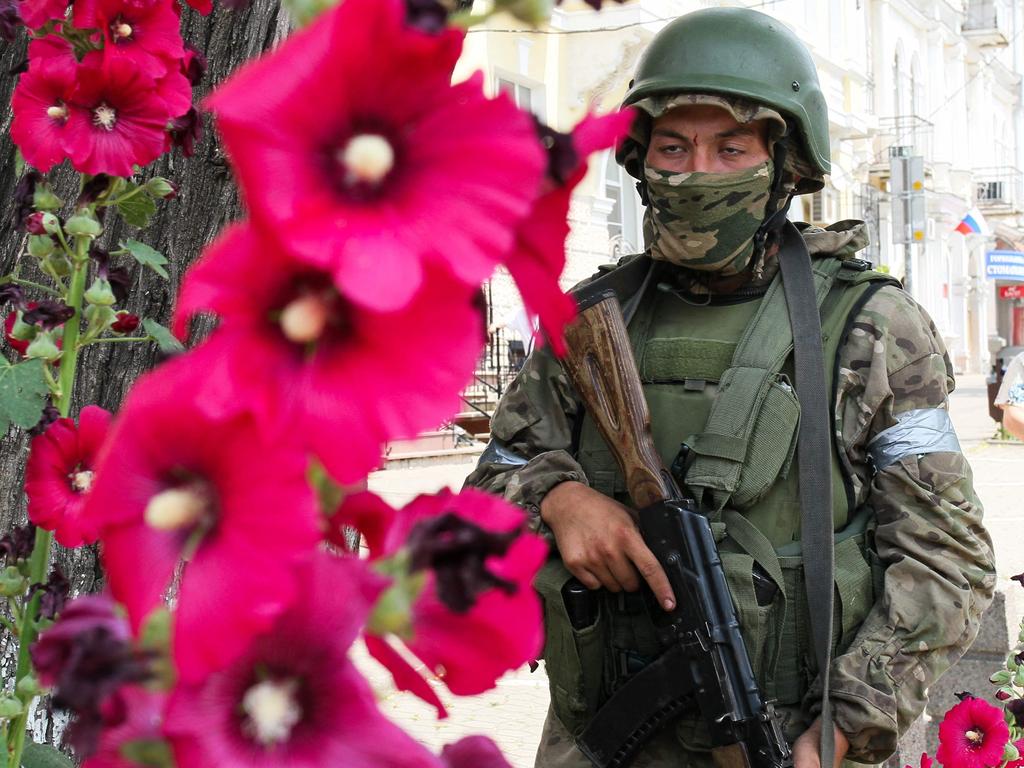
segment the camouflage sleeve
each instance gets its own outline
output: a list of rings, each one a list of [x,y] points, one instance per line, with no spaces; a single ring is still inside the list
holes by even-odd
[[[940,452],[907,453],[876,472],[869,455],[869,442],[913,410],[948,409],[948,394],[954,387],[952,367],[938,333],[927,314],[904,291],[888,286],[874,294],[855,319],[849,338],[840,352],[836,423],[842,458],[853,475],[858,504],[870,504],[876,513],[875,550],[885,568],[884,587],[853,643],[832,664],[830,690],[833,698],[835,722],[850,739],[850,760],[878,763],[896,750],[898,739],[924,710],[928,687],[964,654],[978,631],[980,618],[993,596],[995,576],[991,539],[982,524],[982,508],[973,487],[971,470],[962,452],[946,448]]]
[[[499,495],[525,509],[530,516],[532,527],[543,534],[550,533],[540,520],[539,509],[541,501],[551,488],[563,481],[571,480],[586,483],[584,472],[572,455],[573,425],[579,407],[570,385],[559,364],[545,347],[532,353],[499,403],[491,422],[491,441],[476,468],[464,483]]]

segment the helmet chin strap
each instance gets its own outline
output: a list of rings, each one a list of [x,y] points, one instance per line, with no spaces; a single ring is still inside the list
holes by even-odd
[[[769,235],[780,230],[786,220],[792,197],[783,187],[784,171],[789,149],[782,136],[775,142],[773,154],[774,178],[766,209],[773,210],[785,196],[783,206],[777,211],[767,216],[755,234],[754,239],[754,253],[752,259],[753,264],[763,259],[766,245]],[[791,128],[786,135],[790,133]]]

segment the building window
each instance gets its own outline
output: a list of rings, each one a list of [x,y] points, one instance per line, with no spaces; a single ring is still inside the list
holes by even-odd
[[[605,154],[604,169],[604,196],[612,201],[613,205],[607,219],[611,251],[616,256],[641,252],[644,246],[642,236],[642,203],[635,187],[635,180],[616,162],[613,150]]]
[[[497,76],[497,92],[507,93],[518,107],[533,114],[540,120],[545,120],[542,88],[531,86],[504,76]]]

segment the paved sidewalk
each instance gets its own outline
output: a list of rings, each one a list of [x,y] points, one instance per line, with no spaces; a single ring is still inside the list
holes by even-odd
[[[473,733],[486,733],[500,745],[514,768],[531,768],[549,700],[543,666],[534,673],[525,668],[505,676],[492,692],[473,698],[452,697],[440,684],[434,686],[449,709],[449,718],[437,721],[433,709],[412,695],[396,691],[387,672],[363,653],[357,659],[378,693],[383,712],[437,752],[441,746]],[[990,442],[996,426],[989,418],[983,376],[962,376],[951,401],[951,413],[965,451],[974,469],[976,486],[986,507],[986,520],[995,541],[1000,582],[1019,590],[1008,577],[1024,570],[1024,548],[1018,547],[1021,500],[1024,495],[1024,444]],[[403,504],[419,493],[433,492],[447,485],[457,490],[476,462],[462,458],[452,464],[377,472],[370,479],[369,487],[395,505]],[[1017,605],[1011,614],[1019,619],[1023,606]]]

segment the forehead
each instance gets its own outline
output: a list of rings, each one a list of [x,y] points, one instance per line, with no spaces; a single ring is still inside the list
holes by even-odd
[[[733,131],[737,129],[746,128],[754,135],[764,135],[767,120],[756,120],[746,123],[739,123],[730,112],[718,106],[694,104],[696,105],[680,105],[655,118],[652,125],[654,132],[660,129],[681,133],[714,134]]]

